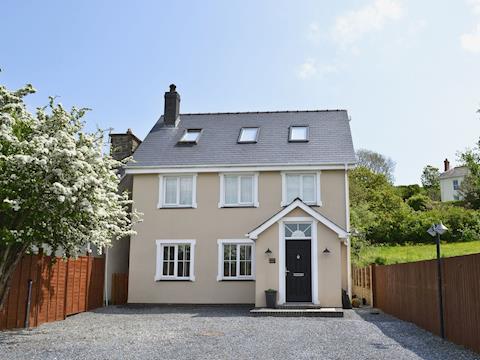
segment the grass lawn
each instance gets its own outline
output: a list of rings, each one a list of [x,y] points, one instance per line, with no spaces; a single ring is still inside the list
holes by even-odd
[[[361,251],[359,260],[355,261],[357,266],[362,266],[374,263],[390,264],[410,262],[424,260],[432,259],[436,258],[436,249],[435,244],[410,244],[412,245],[374,246],[366,248]],[[480,253],[480,240],[476,241],[453,243],[441,243],[441,253],[442,257],[449,257],[476,253]]]

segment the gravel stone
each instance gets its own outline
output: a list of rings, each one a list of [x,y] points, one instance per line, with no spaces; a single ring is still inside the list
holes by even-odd
[[[463,360],[480,359],[480,354],[476,354],[431,334],[410,323],[404,322],[384,314],[373,315],[370,310],[345,310],[345,318],[326,318],[252,317],[245,306],[165,306],[131,307],[110,306],[105,308],[72,316],[65,320],[46,324],[31,330],[17,330],[0,332],[0,359],[14,360],[19,359],[421,359],[425,360],[450,359]]]

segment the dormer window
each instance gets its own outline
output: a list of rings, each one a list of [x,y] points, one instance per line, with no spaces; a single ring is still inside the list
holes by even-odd
[[[245,127],[240,130],[240,132],[239,137],[237,142],[240,143],[256,143],[258,139],[258,135],[259,129],[256,127]]]
[[[291,126],[289,129],[289,142],[308,142],[309,130],[308,126]]]
[[[197,143],[200,136],[202,130],[200,129],[186,129],[184,133],[179,141],[181,143],[193,143],[193,144]]]

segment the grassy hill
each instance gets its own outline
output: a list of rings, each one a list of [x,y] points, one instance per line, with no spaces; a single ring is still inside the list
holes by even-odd
[[[365,247],[360,253],[360,259],[353,259],[356,266],[364,266],[372,263],[383,264],[390,264],[401,263],[432,259],[436,258],[436,249],[435,244],[413,244],[409,245],[396,245],[390,246],[386,245]],[[477,241],[450,243],[441,244],[441,257],[447,257],[471,254],[476,253],[480,253],[480,240]]]

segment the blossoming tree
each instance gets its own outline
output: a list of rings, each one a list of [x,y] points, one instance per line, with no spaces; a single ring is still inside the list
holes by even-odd
[[[53,251],[60,250],[68,257],[78,254],[89,243],[101,248],[110,245],[112,240],[132,234],[132,222],[129,210],[128,194],[118,194],[119,179],[115,170],[121,164],[102,153],[103,131],[91,134],[83,132],[83,118],[86,109],[73,108],[69,112],[51,98],[48,106],[38,109],[34,115],[28,111],[23,100],[25,96],[35,91],[30,84],[12,93],[0,84],[0,310],[8,294],[9,281],[21,257],[34,246],[40,248],[47,247]]]

